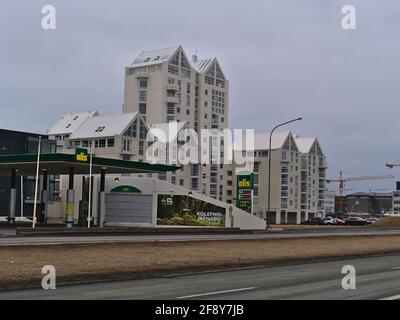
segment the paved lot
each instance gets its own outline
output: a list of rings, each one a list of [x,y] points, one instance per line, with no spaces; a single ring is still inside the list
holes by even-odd
[[[400,255],[385,256],[317,263],[313,263],[275,267],[251,268],[226,271],[191,274],[177,274],[151,279],[59,287],[56,291],[31,290],[0,292],[0,299],[164,299],[231,299],[235,300],[258,299],[400,299]],[[353,265],[356,269],[356,290],[343,290],[341,284],[344,275],[340,272],[344,265]]]

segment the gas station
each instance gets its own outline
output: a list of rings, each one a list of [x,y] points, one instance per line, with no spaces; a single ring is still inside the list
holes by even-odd
[[[8,224],[14,224],[16,217],[16,207],[17,191],[16,186],[17,176],[36,176],[37,168],[39,162],[39,175],[43,177],[44,182],[41,192],[41,205],[42,209],[39,215],[38,222],[46,223],[47,219],[47,208],[48,200],[47,180],[50,175],[68,176],[68,188],[66,196],[65,217],[65,224],[67,228],[72,228],[74,221],[74,201],[75,197],[74,182],[75,175],[100,175],[99,202],[97,215],[98,217],[98,226],[103,227],[106,208],[105,199],[105,183],[107,174],[132,174],[163,173],[171,171],[177,171],[181,167],[146,163],[144,162],[128,161],[106,158],[102,158],[93,156],[91,160],[85,149],[80,149],[74,154],[63,154],[59,153],[38,155],[34,154],[10,155],[0,156],[0,175],[7,176],[11,176],[10,189],[10,198],[8,218]]]

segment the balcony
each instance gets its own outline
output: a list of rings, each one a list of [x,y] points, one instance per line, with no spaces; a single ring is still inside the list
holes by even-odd
[[[135,75],[135,76],[137,79],[146,78],[146,79],[149,78],[150,75],[148,71],[142,70],[136,70]]]
[[[168,83],[166,86],[166,90],[171,91],[177,91],[179,90],[179,86],[176,84]]]
[[[179,102],[179,98],[175,96],[167,96],[167,103],[169,103],[178,104]]]

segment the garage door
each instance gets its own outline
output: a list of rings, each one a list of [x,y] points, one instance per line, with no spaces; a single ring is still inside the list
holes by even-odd
[[[288,224],[297,224],[297,213],[289,212],[287,214]]]
[[[107,194],[106,199],[106,222],[111,223],[127,223],[148,224],[152,224],[152,195],[126,194],[118,194]]]

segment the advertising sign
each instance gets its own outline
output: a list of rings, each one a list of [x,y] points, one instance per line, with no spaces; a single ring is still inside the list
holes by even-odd
[[[245,172],[247,173],[239,173],[237,176],[237,207],[247,212],[252,213],[252,191],[254,187],[254,182],[253,175],[254,174],[250,173]]]
[[[174,225],[197,226],[204,226],[225,227],[225,219],[226,209],[192,197],[184,195],[158,195],[157,225]]]
[[[75,157],[76,161],[83,162],[87,162],[88,160],[88,151],[86,149],[78,148],[75,151]]]

